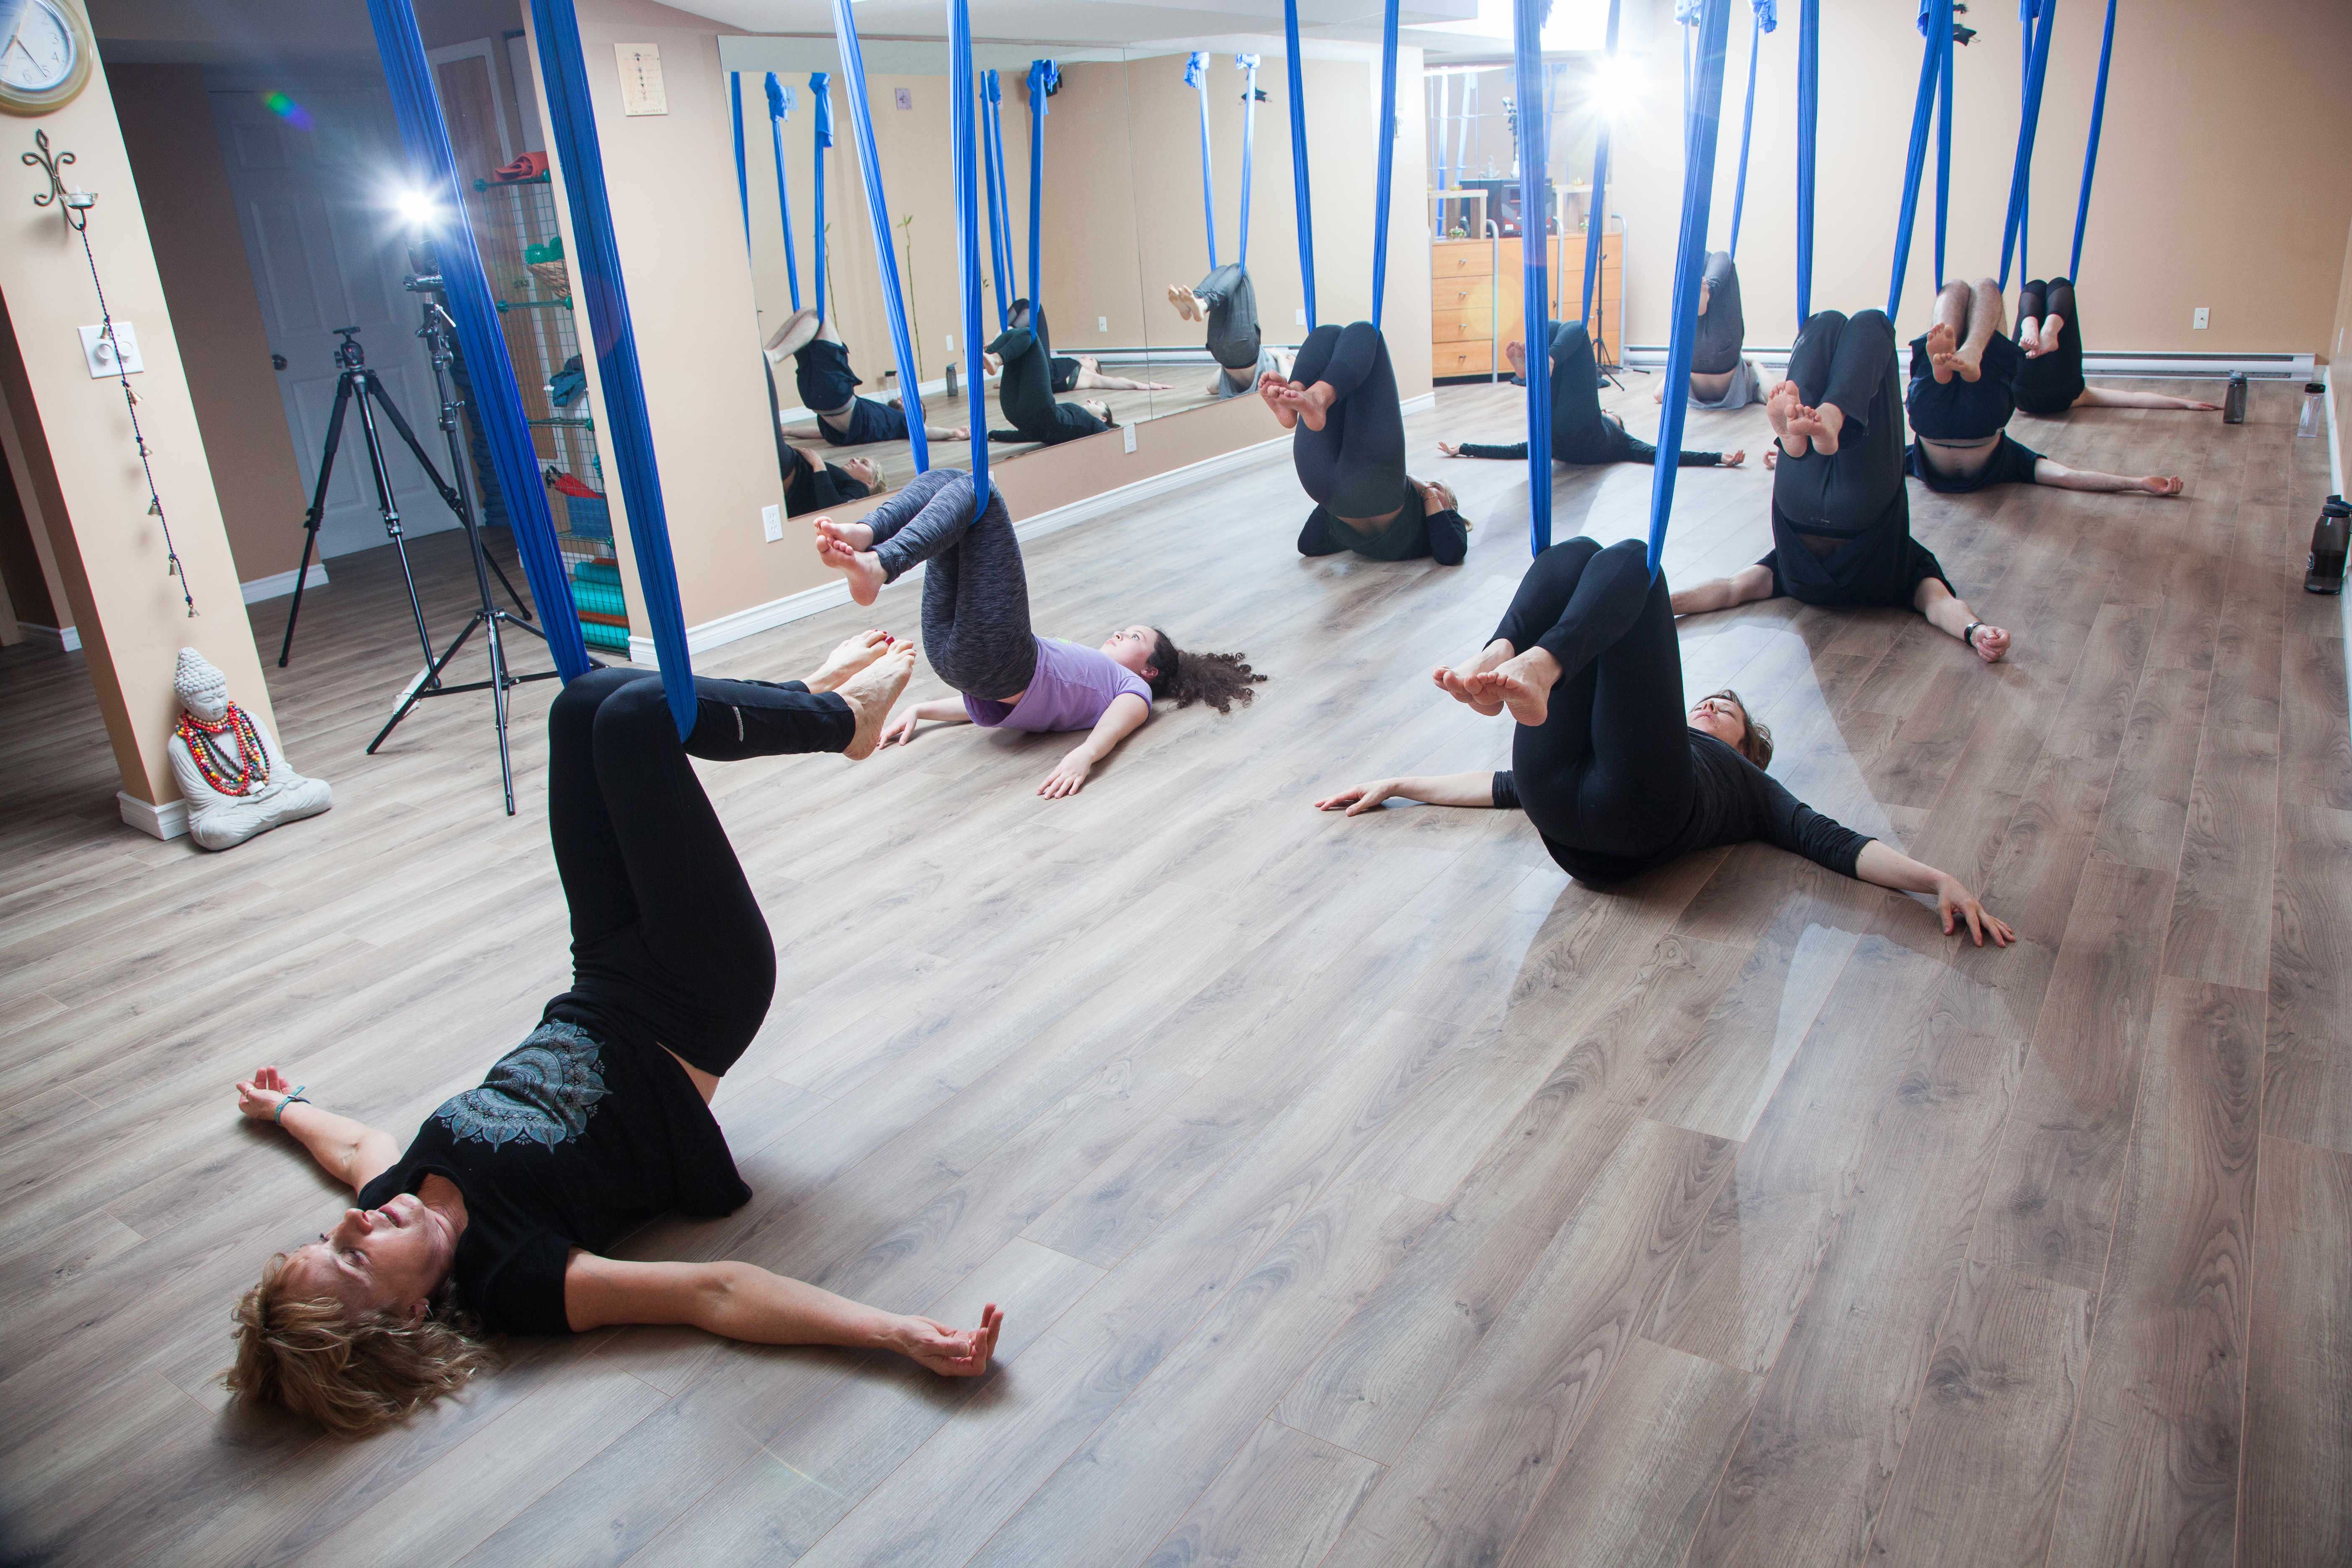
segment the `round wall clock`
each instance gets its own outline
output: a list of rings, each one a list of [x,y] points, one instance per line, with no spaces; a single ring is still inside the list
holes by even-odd
[[[49,113],[73,100],[87,83],[97,49],[82,15],[61,0],[20,0],[11,34],[0,45],[0,110],[27,116]],[[0,5],[0,16],[11,8]]]

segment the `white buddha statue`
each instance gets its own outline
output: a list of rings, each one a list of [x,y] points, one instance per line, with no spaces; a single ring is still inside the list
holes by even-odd
[[[174,776],[186,803],[190,835],[201,847],[226,849],[281,824],[324,812],[333,804],[329,784],[298,774],[288,764],[264,725],[230,701],[224,674],[193,647],[181,648],[174,684],[184,711],[167,745]]]

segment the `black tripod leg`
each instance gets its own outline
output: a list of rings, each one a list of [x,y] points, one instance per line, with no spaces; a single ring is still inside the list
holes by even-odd
[[[496,613],[484,621],[490,673],[490,683],[506,812],[510,817],[516,814],[513,779],[509,741],[509,710],[508,689],[514,683],[509,675]]]
[[[485,558],[489,567],[516,606],[516,612],[524,622],[533,619],[531,609],[504,572],[501,563],[485,548]]]
[[[379,510],[401,566],[422,651],[428,669],[427,684],[435,684],[437,665],[404,542],[404,535],[384,456],[383,442],[372,414],[372,405],[383,406],[396,422],[399,417],[373,369],[360,371],[363,384],[358,397],[360,423],[379,498]]]
[[[406,690],[394,712],[364,750],[371,756],[423,697],[436,694],[441,672],[456,657],[476,628],[483,624],[485,617],[478,612],[449,646]]]
[[[379,384],[376,393],[377,400],[396,431],[423,468],[428,478],[462,524],[475,526],[464,498],[450,481],[444,480],[409,425]],[[530,611],[494,558],[488,558],[488,563],[525,619],[531,617]]]
[[[311,502],[305,520],[306,539],[278,666],[286,668],[290,654],[290,647],[307,579],[307,570],[316,542],[343,424],[351,396],[351,379],[347,375],[340,376]]]

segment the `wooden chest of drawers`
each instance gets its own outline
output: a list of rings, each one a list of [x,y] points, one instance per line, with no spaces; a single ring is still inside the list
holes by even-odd
[[[1432,374],[1437,378],[1484,375],[1505,372],[1504,343],[1525,339],[1521,241],[1515,239],[1438,239],[1432,246]],[[1622,234],[1604,235],[1595,309],[1596,334],[1612,359],[1621,349]],[[1584,237],[1572,236],[1564,248],[1558,237],[1548,239],[1548,262],[1561,317],[1572,318],[1581,306]]]

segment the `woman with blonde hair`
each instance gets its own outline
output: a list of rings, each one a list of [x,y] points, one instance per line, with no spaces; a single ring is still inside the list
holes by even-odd
[[[501,1058],[480,1085],[444,1101],[409,1142],[320,1107],[274,1066],[236,1085],[242,1113],[280,1126],[358,1198],[317,1241],[273,1258],[236,1309],[237,1361],[225,1381],[242,1395],[281,1403],[347,1438],[389,1425],[498,1361],[487,1333],[562,1334],[622,1324],[689,1324],[737,1341],[893,1349],[947,1376],[985,1373],[1003,1318],[992,1304],[971,1331],[868,1307],[742,1262],[635,1262],[601,1254],[656,1214],[723,1216],[751,1197],[708,1106],[719,1080],[761,1027],[775,989],[776,952],[760,909],[691,763],[829,750],[856,760],[871,754],[914,663],[914,648],[874,630],[845,641],[805,683],[697,679],[698,721],[681,743],[660,681],[649,671],[599,668],[572,681],[550,708],[549,820],[556,863],[571,911],[574,977],[522,1045]]]

